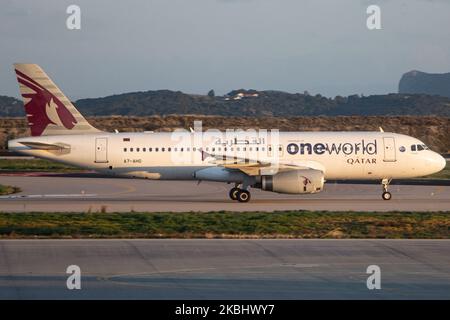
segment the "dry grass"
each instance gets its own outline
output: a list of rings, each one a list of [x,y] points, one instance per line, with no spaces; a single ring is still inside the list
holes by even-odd
[[[356,131],[373,130],[378,131],[380,126],[386,131],[406,134],[422,140],[434,150],[443,153],[450,150],[450,118],[433,116],[349,116],[327,117],[233,117],[194,115],[170,115],[166,116],[136,117],[130,116],[91,117],[87,120],[97,128],[111,132],[117,129],[122,132],[127,131],[133,132],[144,131],[170,131],[176,128],[183,128],[187,129],[193,125],[194,120],[201,120],[203,124],[203,129],[216,128],[221,130],[239,128],[245,129],[250,128],[278,129],[282,131],[324,131],[328,130],[339,131]],[[29,135],[25,118],[0,118],[0,148],[6,146],[6,140]]]

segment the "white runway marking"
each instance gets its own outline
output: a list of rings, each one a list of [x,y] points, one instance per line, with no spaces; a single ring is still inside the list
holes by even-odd
[[[30,195],[14,195],[0,196],[0,199],[12,199],[41,198],[62,198],[91,197],[95,197],[98,195],[96,194],[32,194]]]

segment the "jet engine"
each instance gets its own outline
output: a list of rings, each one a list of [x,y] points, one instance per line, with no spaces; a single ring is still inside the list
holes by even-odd
[[[324,184],[324,175],[322,171],[311,169],[304,169],[300,170],[296,170],[281,172],[274,175],[262,176],[260,182],[253,186],[264,190],[280,193],[293,194],[297,194],[316,193],[322,191]]]

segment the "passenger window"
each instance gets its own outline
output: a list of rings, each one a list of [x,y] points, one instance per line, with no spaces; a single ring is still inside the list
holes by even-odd
[[[159,150],[159,148],[155,148],[155,152],[158,152]]]
[[[169,146],[168,151],[169,152],[171,152],[171,148]]]
[[[411,145],[411,151],[416,151],[416,145]]]
[[[164,152],[165,150],[164,146],[162,149],[161,147],[161,152]]]
[[[146,152],[146,148],[143,148],[142,151],[145,152]]]
[[[190,148],[188,147],[187,146],[186,151],[190,151]]]
[[[124,148],[123,151],[126,152],[127,152],[127,148]]]
[[[193,147],[193,151],[196,151],[196,147]]]
[[[133,152],[133,148],[130,148],[130,152]]]
[[[152,152],[152,148],[150,146],[149,151],[150,152]]]

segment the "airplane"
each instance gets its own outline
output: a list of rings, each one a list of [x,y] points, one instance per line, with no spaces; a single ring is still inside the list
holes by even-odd
[[[214,181],[234,184],[228,195],[233,200],[244,203],[250,200],[250,188],[257,188],[268,191],[287,194],[313,194],[323,190],[325,181],[332,179],[349,180],[380,180],[382,187],[382,199],[390,200],[392,196],[388,189],[391,180],[425,176],[441,171],[446,165],[445,159],[439,154],[431,150],[421,140],[405,135],[382,131],[360,132],[280,132],[273,130],[263,132],[249,131],[205,132],[199,131],[147,132],[104,132],[92,126],[38,65],[17,63],[14,67],[23,100],[31,136],[8,141],[8,149],[27,155],[46,159],[119,177],[129,177],[156,180],[179,180]]]

